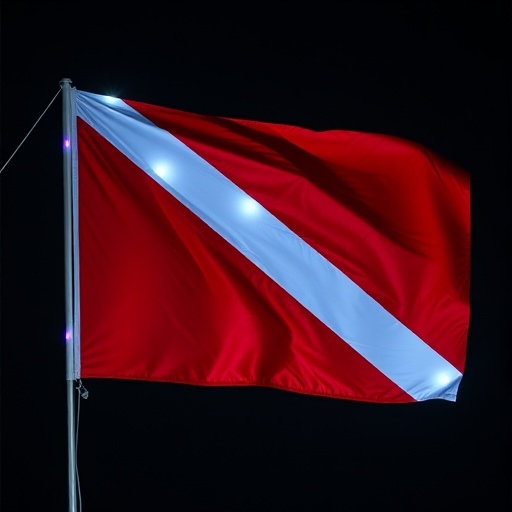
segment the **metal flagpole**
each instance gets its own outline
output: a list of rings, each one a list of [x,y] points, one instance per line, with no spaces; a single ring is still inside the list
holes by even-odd
[[[66,328],[65,332],[66,346],[66,372],[67,394],[67,427],[68,449],[68,464],[69,512],[77,512],[76,450],[75,429],[75,389],[74,382],[76,378],[74,353],[75,331],[73,300],[73,246],[72,187],[73,157],[76,121],[73,117],[72,92],[71,79],[65,78],[60,81],[63,95],[63,170],[64,192],[64,235],[65,257],[65,318]]]

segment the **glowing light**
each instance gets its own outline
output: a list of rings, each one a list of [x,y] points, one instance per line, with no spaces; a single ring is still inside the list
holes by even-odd
[[[163,179],[165,179],[169,177],[169,171],[166,165],[159,165],[155,167],[154,171],[157,175]]]
[[[65,336],[66,341],[69,341],[71,338],[71,333],[70,331],[66,331]]]
[[[437,379],[439,383],[440,384],[444,386],[450,383],[450,377],[446,374],[441,374],[439,375],[438,375]]]
[[[242,200],[241,207],[241,211],[247,215],[254,215],[258,213],[260,206],[254,199],[250,198],[245,198]]]
[[[117,101],[119,99],[112,96],[104,96],[106,102],[110,104],[115,104]]]
[[[70,141],[69,139],[65,139],[64,142],[64,146],[65,148],[69,148],[70,146]]]

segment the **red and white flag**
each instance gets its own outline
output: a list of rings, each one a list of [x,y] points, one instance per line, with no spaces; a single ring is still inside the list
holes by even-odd
[[[220,386],[267,386],[296,392],[372,402],[410,402],[436,398],[455,400],[464,367],[469,319],[470,194],[468,174],[418,144],[390,136],[338,130],[319,132],[292,126],[194,114],[147,104],[76,91],[75,230],[77,315],[76,320],[76,377],[118,378]]]

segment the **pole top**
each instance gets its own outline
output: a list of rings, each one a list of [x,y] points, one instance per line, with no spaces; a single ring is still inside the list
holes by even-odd
[[[71,85],[72,84],[72,80],[68,78],[62,78],[59,83],[61,86],[62,87],[67,84],[67,85]]]

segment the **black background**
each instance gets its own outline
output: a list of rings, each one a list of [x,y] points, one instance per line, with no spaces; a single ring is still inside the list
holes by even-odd
[[[472,182],[471,320],[466,368],[456,404],[438,400],[408,405],[378,405],[315,397],[261,388],[204,388],[181,385],[105,380],[87,380],[90,397],[81,403],[78,462],[84,511],[294,511],[386,511],[511,510],[509,345],[512,339],[510,326],[510,64],[510,2],[494,1],[480,2],[123,2],[11,2],[1,3],[2,59],[1,63],[2,123],[0,161],[4,164],[58,90],[60,78],[70,77],[78,89],[201,113],[299,125],[319,130],[345,129],[392,134],[421,143],[469,170]],[[65,389],[61,102],[58,98],[1,175],[2,253],[1,443],[2,511],[67,510],[66,400]]]

